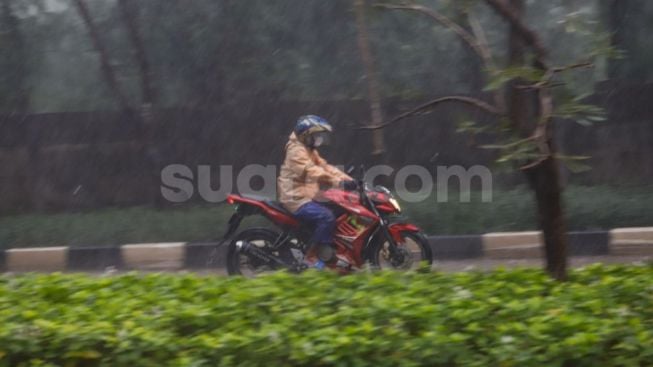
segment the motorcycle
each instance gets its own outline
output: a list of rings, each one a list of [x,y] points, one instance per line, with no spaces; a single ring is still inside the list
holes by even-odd
[[[330,268],[344,274],[370,266],[375,269],[394,269],[405,270],[417,267],[423,263],[432,265],[432,254],[428,241],[418,227],[404,220],[401,214],[401,207],[391,191],[382,186],[371,187],[359,178],[356,190],[350,191],[334,188],[327,189],[319,192],[315,199],[332,210],[337,218],[333,245],[321,245],[317,250],[317,256]],[[227,203],[235,206],[235,212],[230,219],[224,241],[229,241],[227,256],[227,270],[230,275],[256,276],[261,273],[285,269],[294,272],[305,271],[304,257],[309,247],[312,230],[304,225],[278,202],[262,197],[232,194],[227,197]],[[248,228],[234,236],[244,218],[256,215],[264,216],[275,228]]]

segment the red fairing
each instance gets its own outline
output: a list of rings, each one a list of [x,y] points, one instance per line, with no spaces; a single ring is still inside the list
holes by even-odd
[[[389,201],[390,196],[384,193],[374,192],[368,192],[367,194],[369,198],[376,202],[385,203]]]
[[[268,206],[264,202],[252,199],[245,198],[238,195],[231,194],[227,198],[227,202],[230,204],[241,203],[254,206],[262,210],[263,214],[272,221],[280,225],[295,227],[299,227],[299,222],[293,217],[287,215],[275,209]]]
[[[377,204],[376,207],[380,212],[389,213],[393,213],[397,212],[397,208],[396,210],[392,205],[388,204]]]
[[[367,194],[369,198],[373,201],[377,209],[381,212],[390,214],[398,212],[396,208],[390,203],[390,197],[387,193],[373,192],[368,192]]]
[[[379,218],[368,209],[361,205],[360,198],[358,193],[335,189],[331,189],[320,193],[316,196],[315,200],[319,202],[332,202],[340,206],[349,212],[360,216],[369,218],[375,220]]]
[[[353,217],[349,214],[342,214],[337,220],[337,225],[334,237],[334,241],[337,246],[337,253],[339,257],[344,258],[351,264],[361,267],[364,261],[362,257],[362,251],[368,238],[375,227],[376,221],[370,221],[366,223],[359,223],[357,217]]]
[[[389,231],[396,243],[402,243],[403,239],[401,235],[402,232],[420,232],[420,228],[412,224],[408,223],[393,223],[388,226]]]

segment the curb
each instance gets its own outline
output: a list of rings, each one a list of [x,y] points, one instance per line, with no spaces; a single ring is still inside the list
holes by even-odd
[[[610,250],[612,254],[623,256],[653,256],[653,227],[649,227],[647,228],[631,228],[613,229],[610,233],[610,241],[611,245]]]
[[[535,259],[544,258],[544,247],[542,235],[541,231],[534,231],[530,232],[519,232],[491,233],[483,235],[484,251],[486,257],[490,259]],[[587,256],[620,255],[616,249],[618,244],[611,240],[611,231],[593,231],[589,232],[568,232],[568,250],[569,256]],[[640,248],[640,253],[629,253],[626,255],[640,255],[647,256],[646,249],[653,250],[653,237],[651,237],[650,246]],[[639,232],[633,232],[632,236],[638,238],[646,235],[644,230]],[[653,234],[653,228],[650,228],[651,233]],[[622,231],[622,229],[612,231]]]
[[[41,271],[48,272],[61,271],[66,270],[68,247],[45,247],[43,248],[31,248],[11,249],[6,251],[6,270],[12,272],[18,272]]]
[[[150,244],[130,244],[121,246],[122,256],[126,269],[135,270],[178,270],[183,268],[185,255],[185,249],[186,243],[152,243]]]
[[[128,244],[117,246],[19,248],[0,251],[0,272],[100,271],[111,269],[157,271],[172,271],[186,269],[206,269],[210,267],[225,268],[228,245],[216,247],[219,242],[200,242],[190,243],[180,242],[176,243]],[[498,259],[502,260],[543,258],[542,232],[524,232],[489,233],[482,235],[444,236],[432,236],[428,238],[435,260]],[[653,226],[642,228],[621,228],[608,231],[569,232],[569,256],[636,256],[649,257],[653,256]],[[216,250],[216,263],[209,266],[207,261]]]
[[[543,244],[541,232],[508,232],[506,233],[490,233],[483,235],[484,255],[489,259],[503,259],[526,258],[539,258],[543,257]]]

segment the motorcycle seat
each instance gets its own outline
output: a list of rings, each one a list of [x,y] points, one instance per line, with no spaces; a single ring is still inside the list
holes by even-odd
[[[294,217],[294,214],[292,213],[283,206],[280,202],[271,200],[265,200],[264,202],[267,206],[272,208],[282,213],[291,217]]]
[[[243,194],[241,194],[242,197],[248,199],[256,201],[265,202],[271,200],[267,197],[257,195]]]
[[[267,206],[290,217],[294,217],[294,214],[288,210],[279,202],[265,197],[254,195],[248,195],[244,194],[242,197],[253,200],[263,202]]]

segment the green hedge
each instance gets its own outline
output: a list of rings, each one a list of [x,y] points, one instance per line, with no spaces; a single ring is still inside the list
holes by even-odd
[[[492,203],[482,203],[480,193],[473,193],[471,203],[461,203],[455,194],[450,194],[451,201],[446,203],[437,203],[435,199],[406,206],[406,213],[417,221],[429,234],[479,234],[491,232],[514,231],[526,231],[538,228],[535,205],[533,194],[529,189],[522,187],[512,190],[494,190]],[[565,208],[570,230],[601,230],[623,227],[653,226],[653,186],[633,188],[594,187],[570,186],[564,193]]]
[[[652,366],[653,358],[653,265],[641,266],[592,266],[573,271],[569,283],[557,283],[536,270],[500,270],[490,273],[366,273],[342,277],[331,274],[310,273],[300,276],[279,274],[252,280],[184,275],[153,275],[133,274],[111,277],[80,275],[28,275],[0,277],[0,366],[435,366]]]
[[[203,241],[220,237],[225,229],[227,220],[233,212],[233,207],[222,205],[200,206],[161,210],[143,207],[109,209],[77,213],[23,215],[0,217],[0,248],[56,245],[107,245],[129,243]],[[479,193],[473,193],[471,203],[461,203],[453,192],[449,203],[438,203],[435,197],[420,203],[403,203],[405,213],[428,233],[437,235],[458,234],[477,234],[489,232],[531,230],[537,228],[532,193],[524,188],[509,191],[495,190],[492,203],[482,203]],[[653,226],[653,187],[630,188],[586,187],[575,186],[568,189],[565,195],[567,211],[571,230],[590,230],[640,226]],[[243,225],[261,225],[261,221],[251,220]]]

